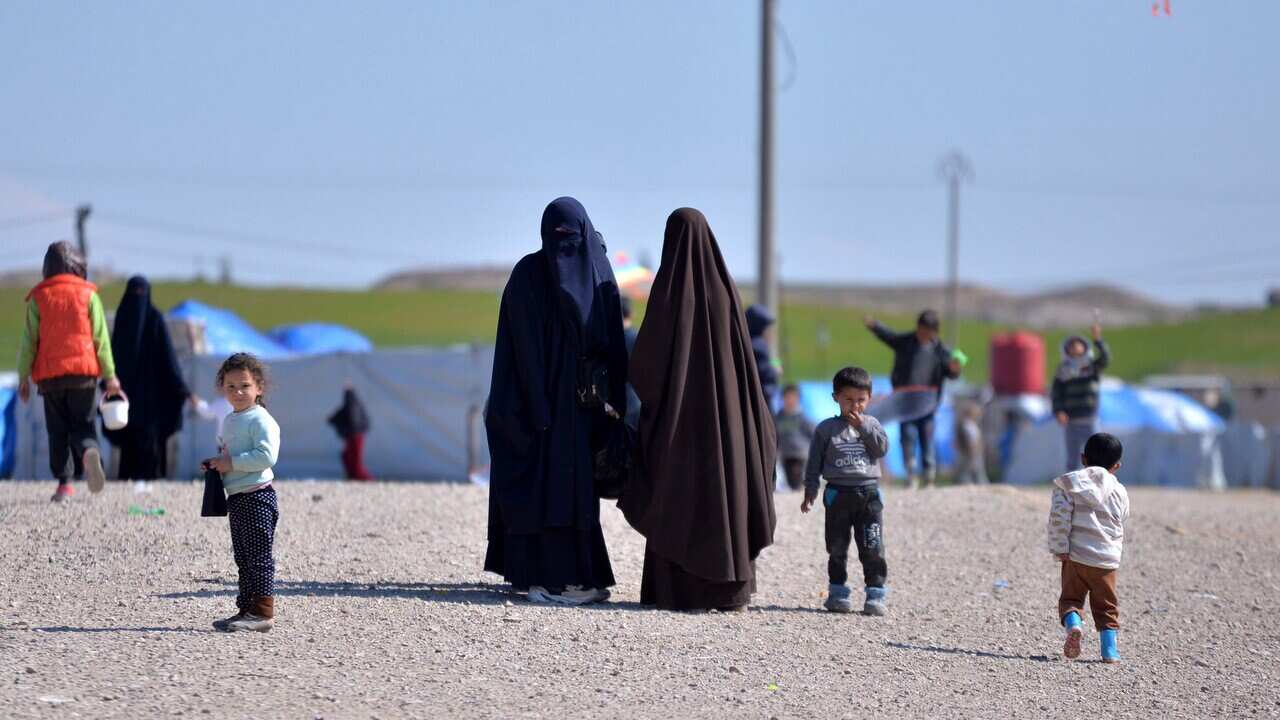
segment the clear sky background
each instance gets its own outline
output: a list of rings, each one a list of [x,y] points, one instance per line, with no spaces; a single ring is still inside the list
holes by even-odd
[[[230,254],[235,278],[252,283],[361,286],[402,267],[510,264],[538,245],[538,221],[545,203],[564,193],[581,199],[613,249],[659,257],[664,218],[681,204],[704,210],[737,277],[755,275],[759,3],[752,1],[581,2],[4,2],[0,17],[0,270],[35,266],[47,241],[71,236],[70,208],[89,201],[92,260],[128,272],[187,277]],[[1271,0],[1171,0],[1172,15],[1153,17],[1151,0],[903,2],[780,0],[777,14],[795,58],[777,45],[777,233],[784,281],[933,282],[944,274],[945,195],[935,167],[947,148],[962,148],[977,171],[962,200],[962,279],[1022,291],[1086,281],[1122,284],[1170,302],[1211,300],[1257,304],[1280,277],[1280,4]]]

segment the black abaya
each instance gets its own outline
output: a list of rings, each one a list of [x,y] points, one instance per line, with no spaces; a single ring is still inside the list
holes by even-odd
[[[619,293],[603,247],[582,206],[571,198],[560,198],[547,207],[542,224],[543,249],[524,257],[513,270],[501,301],[491,386],[485,421],[491,457],[488,545],[484,569],[503,575],[517,590],[537,586],[554,589],[575,585],[591,589],[615,584],[599,520],[599,505],[592,478],[591,437],[601,419],[600,413],[580,407],[576,395],[579,362],[599,362],[609,368],[608,402],[618,409],[625,407],[626,356]]]
[[[182,375],[163,316],[150,301],[150,285],[143,276],[135,276],[129,280],[125,293],[117,309],[112,334],[112,346],[118,377],[129,401],[129,423],[121,430],[104,430],[104,434],[120,455],[119,479],[153,479],[163,477],[167,468],[166,442],[182,426],[182,406],[190,394]]]

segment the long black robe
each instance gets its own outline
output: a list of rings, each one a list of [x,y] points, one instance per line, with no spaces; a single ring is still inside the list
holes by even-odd
[[[484,569],[500,574],[518,590],[536,586],[556,589],[571,585],[600,589],[615,584],[599,520],[599,503],[592,478],[591,438],[600,421],[599,413],[582,409],[576,398],[579,357],[595,357],[607,364],[610,382],[609,403],[619,409],[624,407],[627,360],[618,289],[602,243],[580,203],[570,198],[561,198],[548,205],[542,224],[543,249],[526,256],[516,265],[504,291],[499,314],[492,379],[485,420],[491,458],[488,541]]]
[[[182,406],[190,394],[178,363],[163,316],[150,301],[150,285],[143,276],[134,276],[129,281],[124,295],[117,309],[112,334],[112,346],[118,379],[129,400],[129,421],[125,428],[118,430],[103,429],[104,435],[120,453],[118,477],[122,479],[153,479],[165,476],[167,464],[166,441],[182,426]]]
[[[667,221],[662,259],[630,362],[630,380],[641,401],[639,464],[619,503],[629,522],[647,539],[640,602],[668,609],[701,609],[742,607],[755,589],[755,561],[762,549],[772,543],[776,521],[772,494],[777,436],[761,384],[740,299],[705,217],[695,209],[680,208]]]

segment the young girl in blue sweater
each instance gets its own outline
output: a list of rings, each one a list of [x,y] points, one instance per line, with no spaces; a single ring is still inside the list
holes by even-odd
[[[220,473],[227,498],[227,512],[232,537],[233,551],[239,574],[238,612],[231,617],[213,622],[216,629],[228,632],[243,631],[267,632],[274,624],[274,571],[273,544],[278,515],[277,497],[272,484],[272,466],[277,462],[280,443],[280,429],[263,404],[266,381],[266,367],[259,359],[247,353],[235,353],[223,363],[217,374],[217,385],[234,410],[224,420],[220,455],[204,460],[203,465]]]

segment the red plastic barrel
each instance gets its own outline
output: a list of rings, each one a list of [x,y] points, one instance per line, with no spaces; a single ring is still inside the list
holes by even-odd
[[[1043,339],[1038,334],[1022,331],[992,336],[990,348],[990,376],[992,386],[996,395],[1011,395],[1031,393],[1042,394],[1045,389],[1045,348]]]

